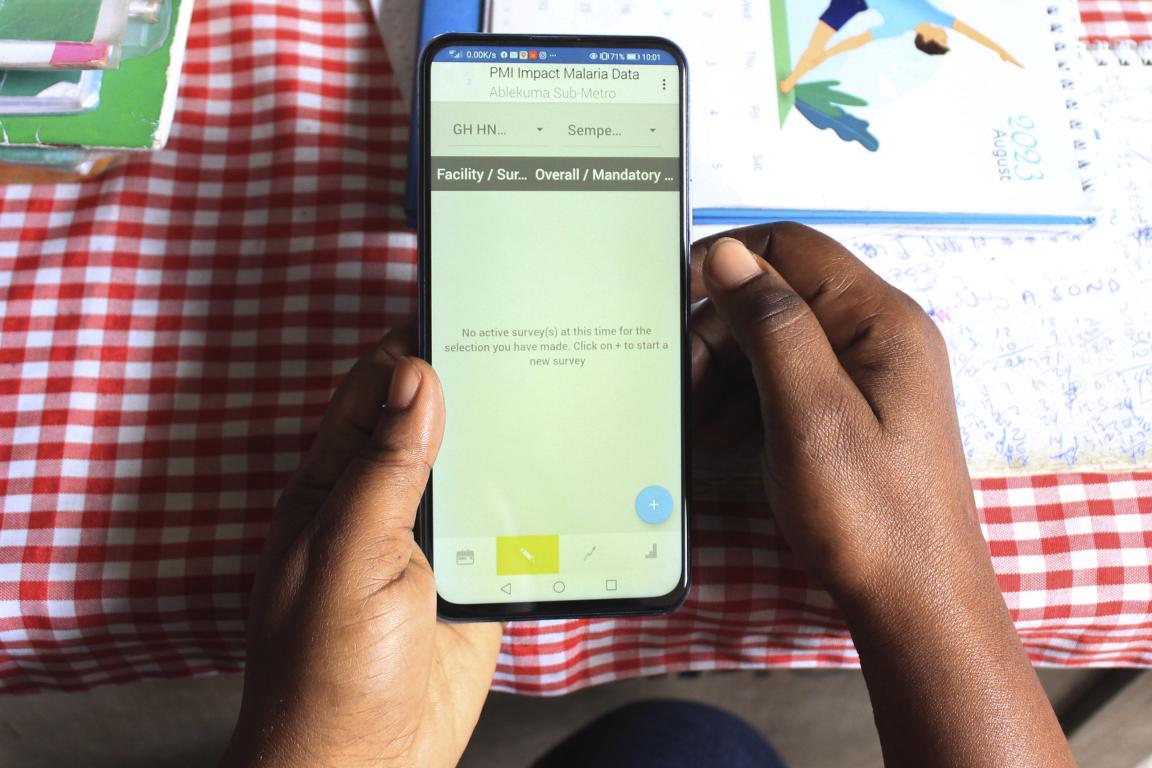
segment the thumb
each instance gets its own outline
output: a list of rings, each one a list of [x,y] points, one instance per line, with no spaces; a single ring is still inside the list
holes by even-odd
[[[317,524],[336,540],[340,549],[369,564],[374,578],[389,581],[400,575],[407,567],[413,551],[413,529],[416,513],[442,440],[444,425],[444,405],[439,379],[429,364],[416,358],[404,357],[395,366],[386,403],[371,436],[360,452],[347,466],[318,516]]]
[[[842,367],[823,328],[808,304],[768,262],[755,255],[736,239],[722,238],[712,245],[702,269],[710,297],[738,345],[749,360],[759,392],[767,440],[789,440],[792,435],[810,436],[805,426],[832,410],[843,411],[847,400],[859,400],[867,407],[858,389]]]

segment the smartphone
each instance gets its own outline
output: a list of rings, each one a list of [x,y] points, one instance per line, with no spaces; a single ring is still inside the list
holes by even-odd
[[[660,613],[676,609],[688,592],[688,288],[685,58],[674,44],[661,38],[452,34],[433,39],[422,53],[419,68],[420,160],[419,270],[421,351],[442,380],[447,415],[444,441],[424,499],[418,535],[435,573],[440,617],[452,620],[506,620]]]

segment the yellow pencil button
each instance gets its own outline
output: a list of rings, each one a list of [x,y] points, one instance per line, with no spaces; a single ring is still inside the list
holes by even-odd
[[[555,574],[560,572],[559,543],[559,535],[541,535],[537,536],[509,536],[496,538],[496,557],[497,575],[530,575]]]

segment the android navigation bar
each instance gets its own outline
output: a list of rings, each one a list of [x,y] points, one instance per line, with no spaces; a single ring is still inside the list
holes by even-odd
[[[431,160],[430,179],[432,190],[479,191],[501,190],[550,191],[578,190],[587,191],[678,191],[680,187],[680,162],[678,158],[566,157],[461,157],[433,156]]]

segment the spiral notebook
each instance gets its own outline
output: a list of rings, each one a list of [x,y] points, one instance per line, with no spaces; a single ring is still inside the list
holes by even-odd
[[[685,50],[689,61],[692,186],[695,221],[700,224],[788,218],[817,222],[874,222],[1024,225],[1091,223],[1091,132],[1077,102],[1079,17],[1074,2],[1041,3],[1034,0],[840,0],[773,0],[767,3],[601,0],[490,0],[484,28],[492,32],[656,34],[671,38]]]

